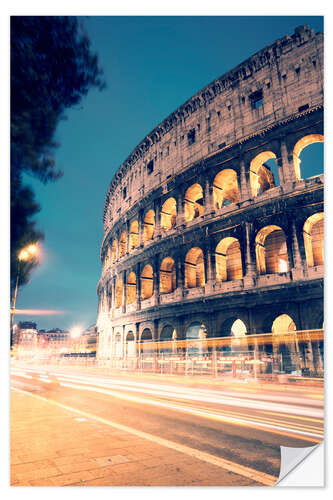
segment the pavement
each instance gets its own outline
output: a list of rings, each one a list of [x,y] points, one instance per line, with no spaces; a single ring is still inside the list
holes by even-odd
[[[56,404],[37,395],[17,390],[11,390],[11,430],[10,435],[11,453],[10,486],[220,486],[262,486],[265,481],[258,482],[245,475],[235,473],[220,465],[205,461],[122,430],[117,429],[100,420],[85,417],[63,405]]]

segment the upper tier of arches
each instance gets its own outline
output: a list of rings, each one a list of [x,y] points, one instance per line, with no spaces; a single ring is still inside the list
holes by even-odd
[[[294,34],[276,42],[258,52],[232,70],[205,87],[184,103],[143,139],[117,171],[107,191],[104,209],[104,222],[106,227],[112,225],[135,203],[179,173],[212,154],[255,135],[259,137],[278,123],[288,123],[292,117],[304,114],[323,105],[323,35],[312,30],[305,26],[296,29]],[[287,138],[287,154],[293,156],[293,146]],[[296,178],[299,170],[296,150],[295,162]]]

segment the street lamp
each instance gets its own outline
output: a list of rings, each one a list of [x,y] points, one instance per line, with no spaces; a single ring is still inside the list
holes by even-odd
[[[10,330],[10,346],[12,349],[13,341],[13,328],[15,312],[15,308],[18,288],[19,279],[21,267],[21,261],[27,261],[31,259],[37,255],[38,251],[38,246],[35,244],[30,244],[21,250],[18,255],[18,266],[17,271],[16,284],[13,298],[12,303],[11,311]]]

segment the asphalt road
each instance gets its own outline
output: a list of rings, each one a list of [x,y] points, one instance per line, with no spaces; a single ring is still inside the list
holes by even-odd
[[[159,381],[132,377],[125,374],[118,377],[62,368],[40,368],[13,366],[11,372],[11,386],[35,394],[126,427],[184,446],[278,477],[280,468],[280,445],[294,447],[307,447],[321,442],[323,435],[323,395],[320,389],[312,387],[307,389],[266,388],[252,385],[236,386],[202,384],[198,381],[197,385],[178,383],[165,377]]]

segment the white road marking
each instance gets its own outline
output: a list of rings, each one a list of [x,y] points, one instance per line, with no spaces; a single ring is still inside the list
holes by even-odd
[[[103,418],[92,414],[37,395],[13,387],[14,391],[22,393],[78,414],[86,418],[94,420],[117,429],[134,435],[153,442],[162,446],[169,448],[205,462],[209,463],[262,484],[266,486],[273,486],[277,481],[277,477],[243,466],[234,462],[217,457],[205,452],[200,451],[181,444],[176,443],[118,423]]]

